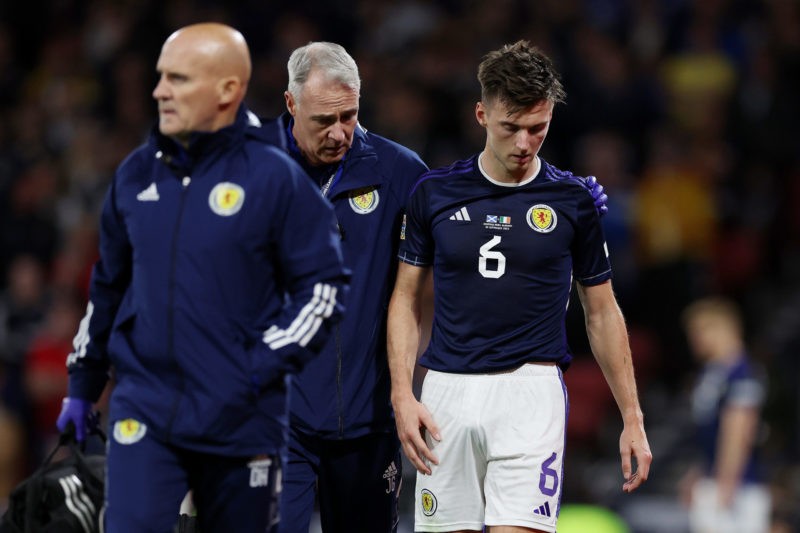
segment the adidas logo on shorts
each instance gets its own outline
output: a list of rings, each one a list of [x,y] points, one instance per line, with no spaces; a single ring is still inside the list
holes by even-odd
[[[539,506],[539,508],[538,509],[534,509],[533,513],[536,515],[540,515],[548,517],[551,517],[551,512],[549,504],[549,502],[545,502],[543,505]]]

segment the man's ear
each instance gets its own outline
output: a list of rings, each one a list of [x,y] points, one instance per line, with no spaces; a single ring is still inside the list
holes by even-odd
[[[479,124],[483,127],[487,127],[487,118],[486,113],[487,115],[486,109],[482,102],[478,101],[476,105],[475,112],[476,119]]]
[[[231,76],[220,79],[218,83],[218,90],[221,104],[225,105],[230,104],[237,99],[241,91],[242,86],[241,81],[237,76]]]
[[[285,91],[284,94],[287,109],[290,114],[294,117],[296,113],[296,102],[294,97],[290,91]]]

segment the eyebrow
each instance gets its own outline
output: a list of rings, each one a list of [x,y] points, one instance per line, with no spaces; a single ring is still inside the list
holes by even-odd
[[[323,113],[311,115],[311,120],[330,120],[334,119],[338,116],[347,115],[352,115],[357,113],[359,109],[358,107],[345,110],[339,113]]]
[[[499,121],[500,126],[510,126],[522,129],[524,128],[521,125],[512,121]],[[550,120],[545,120],[534,124],[524,129],[529,129],[542,126],[547,124]]]

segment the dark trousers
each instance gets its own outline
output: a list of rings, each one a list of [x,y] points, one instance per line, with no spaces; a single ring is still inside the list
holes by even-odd
[[[145,431],[123,444],[118,442],[115,434],[110,437],[108,443],[105,529],[106,533],[172,533],[178,522],[180,504],[188,489],[192,488],[199,530],[209,532],[235,531],[250,532],[267,532],[275,519],[280,487],[280,458],[228,457],[182,450],[158,441]]]
[[[339,440],[326,440],[302,434],[291,430],[288,460],[281,499],[279,533],[308,533],[316,496],[319,502],[322,529],[324,533],[396,533],[398,519],[398,500],[401,486],[402,468],[399,440],[394,433],[376,433],[353,439]]]

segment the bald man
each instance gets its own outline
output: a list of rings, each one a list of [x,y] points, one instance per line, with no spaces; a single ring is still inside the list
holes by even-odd
[[[101,217],[100,257],[93,270],[88,308],[67,359],[70,389],[56,424],[61,432],[73,429],[79,442],[93,429],[91,410],[103,391],[113,366],[115,382],[110,401],[105,522],[106,532],[172,532],[180,503],[189,489],[193,491],[200,531],[264,531],[276,522],[281,460],[286,448],[288,376],[301,370],[319,351],[342,312],[350,273],[344,268],[334,212],[297,163],[280,150],[265,144],[258,119],[242,105],[252,67],[246,42],[239,32],[222,24],[197,24],[177,30],[165,41],[156,68],[161,77],[152,94],[158,103],[159,122],[148,140],[122,162],[109,189]]]
[[[233,124],[245,95],[251,72],[251,63],[248,48],[244,39],[238,31],[220,24],[204,23],[186,27],[173,33],[164,43],[156,68],[161,78],[152,94],[158,103],[160,132],[187,147],[193,132],[212,132]]]

